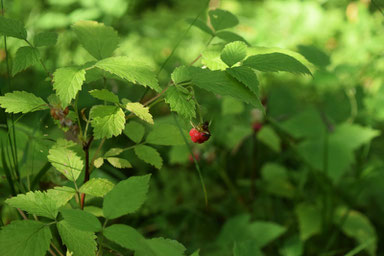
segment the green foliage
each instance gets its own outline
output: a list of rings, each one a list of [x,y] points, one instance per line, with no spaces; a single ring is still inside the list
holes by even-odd
[[[236,16],[235,16],[231,13],[228,11],[220,9],[210,10],[209,13],[210,21],[215,31],[217,31],[229,28],[236,26],[239,22]]]
[[[105,195],[103,206],[103,210],[105,218],[113,219],[131,213],[133,213],[139,209],[145,201],[148,190],[149,185],[150,175],[146,175],[144,176],[132,177],[126,180],[122,181],[115,185],[113,189]]]
[[[143,104],[135,102],[136,103],[127,103],[125,106],[125,108],[138,117],[144,121],[145,121],[151,124],[154,124],[153,118],[151,114],[149,112],[149,108],[144,106]]]
[[[5,109],[6,112],[11,113],[20,113],[20,112],[24,114],[30,112],[47,109],[47,103],[42,99],[34,95],[34,94],[23,91],[15,91],[11,93],[7,93],[3,96],[0,96],[0,106]]]
[[[15,221],[8,225],[2,228],[0,232],[0,251],[1,255],[8,256],[42,256],[46,255],[52,236],[48,225],[37,221],[29,220],[22,221]]]
[[[92,107],[89,115],[91,120],[92,127],[94,128],[94,135],[96,139],[101,138],[110,138],[113,136],[117,136],[121,134],[124,128],[125,124],[125,115],[122,109],[114,106],[109,106],[97,105]]]
[[[116,168],[130,168],[132,167],[131,163],[127,160],[121,158],[113,157],[108,157],[107,160],[110,164]]]
[[[247,53],[247,46],[244,42],[238,41],[227,44],[226,46],[225,46],[221,54],[221,59],[230,67],[231,67],[240,61],[241,61],[246,57]]]
[[[61,209],[60,212],[62,215],[65,221],[70,225],[75,228],[83,231],[96,232],[101,230],[102,228],[101,224],[97,218],[93,215],[84,211],[77,209]]]
[[[105,89],[100,89],[102,90],[95,89],[88,92],[94,97],[94,98],[105,101],[113,103],[119,103],[119,99],[117,95],[116,95],[110,91]]]
[[[139,145],[134,148],[135,153],[140,159],[149,164],[150,164],[158,169],[161,169],[163,165],[163,161],[158,151],[154,148],[149,146],[143,145]]]
[[[80,187],[79,192],[98,197],[104,197],[107,193],[113,189],[114,185],[113,183],[106,179],[102,178],[92,178],[87,182]]]
[[[259,82],[256,74],[251,68],[244,66],[238,66],[240,67],[235,67],[227,69],[226,72],[231,76],[237,80],[242,83],[247,87],[257,96],[259,96]]]
[[[312,236],[318,234],[321,230],[321,214],[317,206],[305,203],[304,203],[297,206],[295,211],[299,222],[300,234],[300,238],[303,242],[304,241],[308,239]]]
[[[166,93],[166,95],[165,102],[169,104],[172,111],[176,112],[187,119],[191,119],[196,117],[196,106],[195,102],[187,89],[183,87],[175,85],[176,86],[170,86]]]
[[[12,76],[14,76],[18,73],[24,70],[38,62],[40,57],[39,52],[37,49],[29,46],[24,46],[26,47],[22,47],[17,50],[16,54],[12,68]]]
[[[137,230],[127,225],[119,224],[115,224],[106,228],[103,233],[107,239],[108,239],[124,247],[133,251],[145,250],[148,251],[149,249],[145,239]]]
[[[129,121],[125,127],[124,131],[123,131],[126,136],[136,143],[140,143],[145,133],[145,127],[141,124],[135,121]]]
[[[7,36],[13,37],[21,39],[26,39],[27,37],[27,32],[24,27],[24,25],[21,21],[7,18],[0,16],[0,34]]]
[[[194,19],[188,18],[190,19],[186,19],[186,22],[194,26],[195,26],[204,32],[205,32],[213,36],[214,34],[214,33],[210,27],[205,23],[202,21],[198,19]]]
[[[161,145],[165,145],[169,146],[174,145],[183,145],[184,141],[179,129],[176,126],[164,123],[159,123],[161,124],[155,124],[152,129],[147,136],[145,141],[150,144]]]
[[[46,47],[53,46],[57,43],[58,35],[57,33],[53,32],[41,32],[43,33],[36,34],[34,37],[34,46],[37,47]]]
[[[75,195],[75,191],[71,188],[67,187],[57,187],[54,189],[50,189],[45,192],[37,191],[33,192],[31,191],[25,194],[20,194],[15,197],[6,200],[6,203],[12,206],[36,215],[45,217],[55,219],[58,213],[58,209],[63,206]]]
[[[257,135],[257,139],[265,144],[269,147],[276,152],[280,152],[281,150],[281,142],[280,138],[273,129],[269,126],[264,126],[259,132]]]
[[[75,33],[82,46],[94,57],[99,60],[112,56],[113,52],[117,48],[119,40],[117,32],[111,27],[106,26],[103,24],[93,21],[79,21],[72,26],[72,29]]]

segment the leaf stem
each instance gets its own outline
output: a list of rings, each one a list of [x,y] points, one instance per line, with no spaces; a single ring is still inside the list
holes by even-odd
[[[86,183],[90,178],[90,172],[89,155],[89,149],[92,142],[94,138],[95,137],[91,136],[88,142],[83,145],[83,150],[85,153],[85,172],[84,183]],[[82,192],[80,202],[80,206],[82,210],[84,209],[85,195],[87,194],[83,193]]]

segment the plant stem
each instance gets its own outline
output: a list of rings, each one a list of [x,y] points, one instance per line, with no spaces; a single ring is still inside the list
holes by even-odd
[[[89,149],[92,142],[94,138],[95,137],[91,136],[88,142],[83,145],[83,150],[85,153],[85,172],[84,183],[86,183],[90,178],[90,173],[89,156]],[[81,195],[80,203],[81,209],[84,209],[85,195],[83,192]]]
[[[106,139],[104,138],[103,138],[98,147],[95,153],[90,162],[90,167],[89,172],[91,173],[94,167],[94,160],[95,160],[103,145]]]

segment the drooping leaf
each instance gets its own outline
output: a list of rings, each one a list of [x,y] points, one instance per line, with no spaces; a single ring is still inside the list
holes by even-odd
[[[97,22],[93,21],[79,21],[72,26],[72,28],[83,47],[94,57],[99,60],[105,58],[110,57],[118,45],[119,40],[117,32],[113,28]]]
[[[73,252],[73,256],[95,256],[96,254],[97,245],[95,239],[97,238],[93,232],[83,231],[73,227],[65,219],[57,223],[57,228],[59,232],[62,241],[67,247],[68,251]]]
[[[158,123],[160,124],[155,124],[152,129],[149,133],[146,139],[146,143],[158,145],[183,145],[184,141],[179,129],[175,126],[170,124],[162,123]]]
[[[189,18],[185,20],[187,23],[192,25],[198,28],[204,32],[205,32],[213,36],[214,34],[214,33],[210,27],[204,22],[202,20]]]
[[[132,177],[122,181],[115,185],[113,189],[105,195],[103,206],[103,210],[105,218],[113,219],[131,213],[133,213],[139,209],[145,201],[149,186],[150,175],[146,175],[144,176],[138,176]]]
[[[55,187],[57,188],[47,190],[46,192],[37,191],[31,192],[33,191],[28,192],[25,194],[19,194],[15,197],[10,198],[6,200],[6,203],[16,208],[26,211],[31,214],[34,214],[38,216],[43,216],[48,218],[55,219],[58,213],[58,209],[66,204],[75,194],[75,190],[71,188],[67,187]]]
[[[7,93],[3,96],[0,96],[0,106],[5,109],[6,113],[26,113],[41,110],[48,109],[47,104],[45,101],[31,93],[23,91],[15,91],[11,93]]]
[[[247,46],[244,42],[238,41],[234,42],[232,42],[226,45],[223,50],[221,54],[221,59],[230,67],[242,60],[246,57],[247,53]]]
[[[235,16],[231,13],[228,11],[220,9],[210,10],[209,13],[210,21],[215,30],[216,31],[217,31],[233,27],[235,27],[239,22],[236,16]]]
[[[55,145],[49,150],[48,159],[54,167],[68,179],[72,181],[76,181],[80,174],[84,166],[83,160],[72,150],[61,146]]]
[[[237,66],[239,67],[234,67],[226,69],[226,72],[235,79],[243,84],[247,87],[258,97],[259,97],[259,82],[256,74],[255,71],[248,67],[244,66]]]
[[[53,75],[53,87],[56,91],[56,93],[59,98],[61,102],[63,107],[66,107],[71,101],[71,100],[75,98],[77,94],[81,89],[83,83],[85,79],[85,70],[80,67],[68,67],[60,68],[55,71]]]
[[[58,34],[54,32],[43,32],[36,35],[35,34],[34,41],[34,46],[37,47],[54,46],[56,43],[58,38]]]
[[[180,86],[170,86],[167,91],[166,93],[165,102],[169,104],[172,111],[176,112],[187,119],[191,119],[196,117],[196,106],[195,102],[187,89]]]
[[[149,146],[143,145],[139,145],[134,148],[134,150],[136,155],[142,160],[147,163],[152,165],[158,169],[162,169],[161,168],[163,164],[163,161],[158,151],[154,148]]]
[[[145,238],[135,229],[127,225],[119,224],[115,224],[106,228],[103,232],[106,238],[110,240],[123,247],[133,251],[142,250],[146,250],[144,251],[150,252],[150,249],[146,242]],[[156,256],[153,254],[148,254],[151,256]]]
[[[131,121],[127,124],[126,125],[124,131],[123,131],[126,136],[136,143],[140,143],[145,133],[145,127],[141,124],[135,121]]]
[[[107,160],[110,164],[116,168],[132,168],[132,166],[130,162],[128,160],[120,158],[114,157],[108,157]]]
[[[100,231],[102,228],[100,221],[93,215],[89,213],[79,209],[61,209],[60,212],[62,215],[65,221],[70,225],[75,228],[83,231],[96,232]]]
[[[112,92],[106,89],[100,89],[102,90],[96,89],[90,91],[89,92],[93,97],[103,101],[105,101],[113,103],[119,103],[119,97]]]
[[[298,48],[299,53],[303,55],[307,60],[316,65],[319,67],[323,67],[323,68],[329,65],[330,63],[330,59],[328,55],[324,52],[318,48],[312,45],[299,45]]]
[[[320,210],[316,205],[312,205],[307,203],[298,204],[295,210],[299,222],[300,238],[303,242],[304,241],[308,239],[314,235],[319,233],[320,231],[321,233],[321,214]]]
[[[151,124],[154,124],[153,118],[151,114],[149,112],[149,108],[145,106],[138,102],[130,102],[132,103],[127,103],[125,106],[127,110],[128,110],[134,114],[141,119]]]
[[[248,57],[243,63],[243,65],[248,66],[257,70],[265,72],[273,72],[284,71],[297,74],[306,74],[313,75],[308,68],[298,60],[292,56],[281,53],[275,52],[276,53],[261,54]]]
[[[99,68],[115,75],[130,82],[135,83],[142,85],[146,87],[147,86],[156,91],[159,92],[161,91],[161,87],[158,84],[158,82],[154,72],[146,65],[138,61],[135,61],[127,57],[123,56],[117,57],[112,57],[98,61],[95,65],[95,67]]]
[[[217,37],[227,42],[241,41],[249,45],[249,44],[244,38],[237,34],[233,32],[229,31],[220,31],[216,33],[216,37]]]
[[[52,236],[48,225],[37,221],[29,220],[24,220],[22,221],[13,221],[11,224],[4,226],[0,232],[0,255],[5,256],[45,256],[49,246]]]
[[[7,18],[0,16],[0,34],[21,39],[27,39],[27,31],[25,30],[24,25],[21,21]]]
[[[90,117],[92,126],[94,129],[94,135],[96,139],[104,138],[111,138],[112,136],[116,136],[120,135],[125,125],[125,115],[122,109],[119,107],[113,106],[97,105],[93,106],[90,112]]]
[[[12,76],[14,76],[18,73],[39,62],[40,55],[38,50],[35,48],[28,46],[24,46],[26,47],[20,47],[17,51],[14,60],[12,68]]]
[[[92,178],[87,182],[80,187],[79,192],[98,197],[104,197],[107,193],[113,189],[114,185],[112,182],[106,179],[102,178]]]
[[[257,102],[259,101],[256,95],[253,94],[250,90],[233,78],[228,74],[224,71],[210,71],[205,69],[193,68],[193,77],[192,82],[197,86],[208,91],[225,96],[231,96],[238,99],[251,104],[255,106],[258,106]]]

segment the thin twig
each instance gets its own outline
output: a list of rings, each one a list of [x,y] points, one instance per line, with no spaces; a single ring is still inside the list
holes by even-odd
[[[86,183],[90,178],[90,172],[89,155],[89,149],[92,142],[94,138],[95,137],[91,136],[88,142],[83,145],[83,149],[85,153],[85,172],[84,183]],[[85,197],[85,193],[82,193],[80,202],[81,208],[82,210],[84,207]]]

